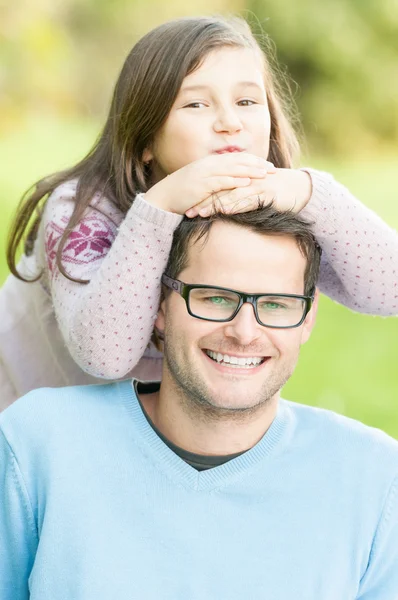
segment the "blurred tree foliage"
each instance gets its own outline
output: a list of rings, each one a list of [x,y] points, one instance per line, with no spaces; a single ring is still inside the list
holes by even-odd
[[[15,3],[0,0],[0,127],[10,130],[23,122],[23,117],[38,113],[60,116],[104,117],[112,87],[125,56],[136,40],[149,29],[168,19],[184,15],[222,13],[240,13],[261,26],[276,44],[278,61],[286,67],[296,85],[292,86],[306,132],[313,147],[326,151],[351,152],[359,147],[373,151],[375,146],[394,144],[398,138],[398,0],[239,0],[177,0],[167,3],[161,0],[20,0]]]
[[[280,63],[287,66],[290,76],[297,84],[295,97],[302,116],[306,133],[316,146],[331,151],[356,151],[363,146],[374,152],[375,144],[393,145],[398,140],[398,0],[249,0],[247,6],[256,16],[263,29],[272,38],[277,50],[277,57]]]

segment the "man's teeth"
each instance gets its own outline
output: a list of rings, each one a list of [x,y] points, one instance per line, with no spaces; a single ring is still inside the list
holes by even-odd
[[[257,366],[263,362],[263,358],[259,357],[237,357],[219,353],[210,350],[206,350],[207,355],[217,362],[231,365],[241,367],[253,367]]]

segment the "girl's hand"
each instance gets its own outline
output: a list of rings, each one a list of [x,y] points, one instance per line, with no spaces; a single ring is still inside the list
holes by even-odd
[[[307,172],[294,169],[276,169],[276,173],[265,178],[252,180],[251,184],[243,188],[237,188],[233,190],[225,190],[216,194],[216,199],[209,198],[186,212],[187,216],[192,217],[198,215],[206,217],[216,212],[235,213],[246,212],[257,209],[261,204],[266,205],[272,202],[277,209],[281,211],[291,210],[296,214],[305,207],[311,197],[312,189],[311,178]]]
[[[206,206],[211,206],[213,202],[221,192],[234,191],[245,188],[249,188],[255,181],[263,181],[267,174],[276,172],[274,165],[262,158],[245,152],[235,153],[213,154],[189,164],[174,172],[157,183],[146,192],[145,200],[151,204],[166,211],[177,213],[182,215],[194,206],[207,202]]]

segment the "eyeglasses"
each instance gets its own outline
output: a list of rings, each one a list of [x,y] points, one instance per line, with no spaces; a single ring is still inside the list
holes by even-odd
[[[184,298],[188,313],[193,317],[207,321],[222,322],[232,321],[235,317],[244,303],[252,304],[256,319],[259,324],[266,327],[283,329],[297,327],[301,325],[311,308],[314,300],[314,291],[310,296],[290,294],[249,294],[226,288],[193,284],[186,284],[179,280],[173,279],[164,274],[161,282],[167,287],[178,293]]]

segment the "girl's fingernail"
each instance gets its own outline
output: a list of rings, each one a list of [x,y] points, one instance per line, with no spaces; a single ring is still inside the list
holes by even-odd
[[[187,210],[185,214],[186,214],[187,217],[194,217],[196,215],[196,211],[194,209],[190,209],[188,210]]]
[[[208,208],[204,208],[199,211],[199,215],[203,217],[208,216],[209,213],[209,209]]]

